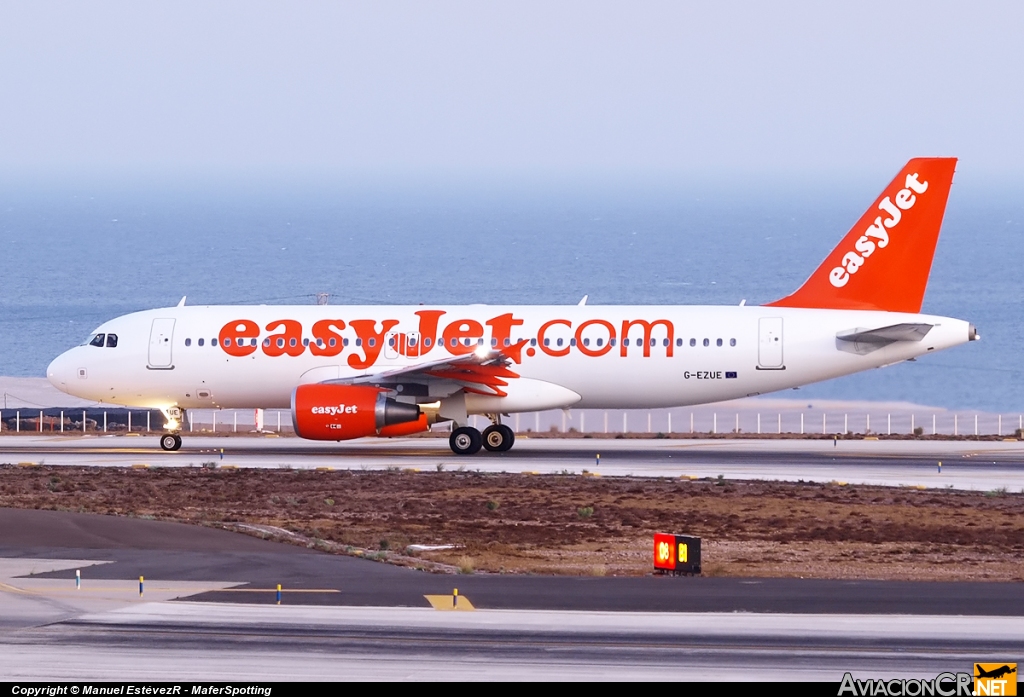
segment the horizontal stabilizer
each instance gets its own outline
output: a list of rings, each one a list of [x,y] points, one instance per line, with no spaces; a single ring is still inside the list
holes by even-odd
[[[893,343],[904,341],[918,342],[924,339],[934,325],[922,323],[903,323],[874,329],[867,329],[859,328],[836,333],[837,348],[846,351],[863,355],[871,352]]]

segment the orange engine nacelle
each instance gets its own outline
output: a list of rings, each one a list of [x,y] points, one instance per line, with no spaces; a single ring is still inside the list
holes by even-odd
[[[304,439],[337,441],[377,435],[388,436],[406,435],[427,430],[428,426],[426,417],[415,404],[402,403],[387,397],[387,390],[374,387],[342,385],[313,384],[297,386],[292,395],[292,416],[295,432]]]

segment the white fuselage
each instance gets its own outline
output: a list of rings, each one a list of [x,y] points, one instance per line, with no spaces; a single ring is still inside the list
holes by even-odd
[[[510,369],[524,379],[508,379],[507,396],[466,395],[468,413],[507,413],[557,407],[600,408],[651,408],[699,404],[771,392],[891,364],[967,342],[974,336],[967,321],[936,316],[872,311],[805,309],[755,306],[468,306],[184,306],[133,313],[102,324],[95,333],[117,336],[117,347],[82,345],[63,353],[47,368],[49,381],[69,394],[99,402],[150,408],[288,408],[295,386],[393,370],[488,347],[506,352],[525,340]],[[897,325],[903,322],[933,325],[921,341],[896,341],[858,354],[837,340],[837,334]],[[527,384],[557,386],[548,390],[520,388]],[[243,334],[225,347],[224,336]],[[423,403],[435,398],[428,394],[415,399]],[[240,322],[251,330],[235,332]]]

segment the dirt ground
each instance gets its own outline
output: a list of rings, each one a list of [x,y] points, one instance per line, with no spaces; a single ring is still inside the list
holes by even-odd
[[[1024,581],[1024,494],[803,483],[478,473],[454,471],[319,471],[283,469],[0,467],[0,507],[54,509],[170,520],[235,529],[340,553],[357,554],[435,570],[590,575],[639,575],[652,573],[652,534],[659,531],[702,537],[704,574],[724,576],[792,576],[825,578]],[[455,545],[450,550],[406,552],[408,545]]]

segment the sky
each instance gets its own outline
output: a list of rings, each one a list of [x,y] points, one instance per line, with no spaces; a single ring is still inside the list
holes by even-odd
[[[960,175],[987,181],[1024,182],[1021,147],[1024,136],[1024,4],[1008,2],[581,2],[276,2],[246,1],[3,2],[0,9],[0,175],[44,177],[77,174],[257,177],[296,176],[609,176],[618,178],[705,175],[723,178],[855,174],[885,179],[911,156],[953,155],[961,158]]]

